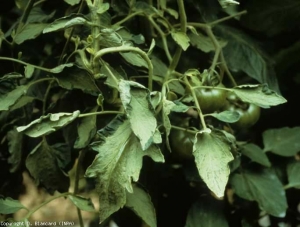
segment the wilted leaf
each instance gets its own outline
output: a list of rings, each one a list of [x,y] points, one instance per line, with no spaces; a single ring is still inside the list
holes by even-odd
[[[195,156],[195,160],[199,173],[199,174],[210,190],[218,197],[223,197],[225,189],[228,179],[230,173],[230,169],[228,163],[234,159],[230,151],[230,146],[226,140],[213,132],[211,133],[204,132],[196,133],[193,149],[193,155]]]
[[[64,0],[65,2],[72,6],[73,6],[80,3],[80,0]]]
[[[299,14],[300,8],[300,2],[297,0],[288,0],[284,1],[270,0],[259,1],[261,0],[253,0],[246,3],[247,13],[241,19],[242,24],[253,30],[258,31],[264,32],[267,36],[273,36],[279,34],[280,32],[293,30],[291,29],[298,27],[298,22],[300,18]]]
[[[26,94],[28,87],[29,86],[23,85],[19,86],[17,86],[16,89],[13,90],[8,93],[2,95],[1,93],[0,96],[0,111],[7,110],[9,110],[11,106],[12,106],[17,103],[17,102],[22,96]]]
[[[45,140],[44,140],[33,149],[27,157],[26,162],[26,167],[30,173],[37,183],[43,185],[51,195],[56,191],[63,192],[69,191],[68,190],[70,182],[69,178],[66,173],[63,172],[59,167],[57,159],[54,154],[55,152],[53,148],[49,146]]]
[[[68,198],[73,202],[75,206],[79,208],[81,210],[90,212],[94,212],[95,210],[94,206],[91,200],[92,199],[88,199],[80,196],[74,195],[68,195]]]
[[[292,187],[300,188],[300,163],[299,161],[295,161],[290,163],[287,165],[287,174],[288,178],[289,186]]]
[[[100,209],[100,222],[102,222],[113,213],[125,205],[126,201],[126,191],[133,193],[132,181],[138,181],[139,175],[142,165],[143,156],[150,156],[155,162],[163,162],[164,159],[159,149],[154,145],[150,146],[147,150],[143,151],[141,145],[131,129],[129,120],[127,120],[120,116],[116,118],[99,133],[102,135],[103,141],[97,142],[91,144],[92,149],[98,152],[98,153],[93,162],[88,168],[86,172],[86,177],[97,177],[98,180],[96,189],[99,195]]]
[[[269,129],[264,132],[263,135],[264,151],[270,151],[278,155],[285,156],[293,156],[298,152],[300,151],[300,127],[296,127],[292,128],[284,127],[285,128],[275,129]]]
[[[188,36],[184,33],[183,32],[174,31],[170,33],[172,34],[171,35],[175,42],[185,51],[186,51],[190,44],[189,45],[190,40]]]
[[[71,14],[71,15],[66,16],[58,19],[53,22],[43,29],[43,33],[47,33],[55,31],[64,30],[71,27],[78,25],[83,25],[88,23],[88,21],[83,17],[81,17],[75,14]]]
[[[157,124],[155,116],[155,112],[152,106],[150,98],[150,93],[148,89],[141,85],[135,82],[130,81],[120,80],[119,85],[120,98],[125,109],[131,125],[131,127],[134,133],[139,139],[143,150],[145,150],[150,146],[153,141],[153,137]]]
[[[0,214],[12,214],[16,212],[21,209],[27,209],[26,207],[21,204],[18,200],[15,200],[11,198],[8,197],[4,199],[2,198],[0,198]]]
[[[96,123],[97,119],[97,115],[91,115],[93,116],[84,117],[82,118],[80,123],[78,127],[78,137],[76,141],[75,140],[74,148],[77,149],[81,149],[85,147],[90,143],[91,139],[95,136],[96,132],[96,127],[97,127]],[[98,107],[98,106],[91,109],[90,113],[93,113],[97,111]]]
[[[134,185],[133,186],[133,193],[126,192],[126,204],[125,206],[129,208],[135,213],[150,227],[155,227],[157,226],[156,222],[156,218],[155,209],[151,201],[150,195],[140,188]]]
[[[25,24],[22,28],[14,37],[14,42],[18,44],[20,44],[27,40],[34,39],[41,34],[43,30],[47,25],[42,23],[41,24],[37,23],[33,24]]]
[[[204,196],[199,200],[192,204],[191,208],[189,210],[186,222],[185,227],[227,227],[229,226],[225,217],[223,210],[222,202],[221,202],[210,197]]]
[[[51,73],[55,73],[56,74],[62,72],[65,67],[72,67],[73,65],[73,63],[66,63],[68,64],[63,64],[49,70]]]
[[[271,164],[267,156],[262,149],[258,146],[254,144],[250,143],[248,144],[243,145],[241,150],[242,154],[246,156],[251,159],[251,160],[264,166],[269,167],[271,166]]]
[[[29,79],[31,78],[34,72],[34,67],[32,65],[29,65],[25,66],[25,73],[24,73],[26,78]]]
[[[201,33],[200,32],[196,34],[194,33],[188,33],[188,36],[190,40],[190,43],[198,49],[206,53],[212,52],[210,51],[215,51],[215,47],[212,41],[209,37],[205,36]],[[227,45],[227,41],[220,39],[219,38],[218,42],[221,48],[225,47]]]
[[[22,159],[23,144],[22,142],[23,138],[23,134],[16,131],[18,130],[15,129],[13,129],[9,131],[8,130],[7,135],[8,144],[10,156],[8,159],[8,163],[12,166],[10,168],[10,172],[14,173],[15,172],[19,169]]]
[[[135,66],[148,68],[148,64],[147,63],[140,55],[134,52],[128,52],[124,53],[120,53],[123,58],[129,63]]]
[[[247,35],[242,33],[242,32],[231,27],[218,25],[217,28],[221,33],[223,38],[227,39],[228,41],[227,45],[223,49],[224,57],[229,68],[233,71],[240,71],[244,72],[249,76],[255,79],[261,83],[265,83],[269,85],[270,88],[278,92],[279,90],[277,80],[272,68],[270,61],[262,52],[255,42],[248,37]]]
[[[209,114],[209,115],[214,117],[221,121],[229,123],[233,123],[238,121],[240,118],[240,114],[236,111],[223,111],[219,113],[215,113]]]
[[[274,91],[270,90],[266,84],[262,85],[243,85],[235,87],[232,90],[241,100],[248,103],[252,103],[263,108],[268,108],[271,106],[275,106],[287,102],[287,100],[283,97],[279,95]]]
[[[271,215],[282,218],[285,217],[287,207],[287,202],[284,189],[280,181],[275,173],[268,169],[266,169],[262,172],[244,172],[241,174],[234,174],[231,179],[231,184],[234,189],[235,193],[239,196],[245,199],[252,201],[257,201],[261,209],[265,211]]]
[[[45,116],[41,116],[40,118],[33,121],[29,124],[25,126],[21,126],[17,128],[18,133],[19,132],[23,132],[27,135],[31,137],[39,137],[45,135],[47,135],[65,126],[73,121],[79,116],[80,112],[81,111],[77,110],[72,113],[59,113],[53,114],[49,113],[49,114]]]

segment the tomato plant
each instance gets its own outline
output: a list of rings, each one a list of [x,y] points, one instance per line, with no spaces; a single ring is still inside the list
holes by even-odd
[[[298,114],[294,107],[299,104],[292,92],[299,90],[298,65],[297,57],[299,48],[298,35],[298,2],[266,0],[239,1],[181,0],[50,0],[11,0],[0,3],[0,113],[0,222],[4,225],[51,225],[106,226],[190,226],[261,226],[261,219],[270,221],[269,226],[277,226],[281,222],[293,227],[299,218],[297,209],[299,196],[299,141],[300,131],[293,119]],[[73,206],[72,210],[63,211],[49,206],[53,200]],[[51,218],[45,215],[43,210],[50,210]],[[35,186],[28,186],[28,181],[35,182]]]

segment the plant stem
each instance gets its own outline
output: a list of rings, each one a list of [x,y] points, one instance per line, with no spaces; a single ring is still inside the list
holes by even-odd
[[[65,197],[72,194],[73,193],[67,192],[65,193],[63,193],[53,197],[48,200],[37,206],[31,210],[30,211],[25,217],[25,219],[27,219],[34,213],[42,207],[54,200],[61,197]]]
[[[124,114],[124,112],[122,111],[104,111],[100,112],[96,112],[92,113],[81,114],[77,117],[79,118],[83,117],[87,117],[95,115],[99,115],[110,114]]]
[[[234,87],[238,85],[237,84],[229,69],[228,68],[227,64],[224,57],[222,50],[221,53],[221,59],[222,65],[225,71],[231,82]]]
[[[208,25],[213,26],[225,21],[226,21],[233,18],[247,13],[247,11],[245,10],[243,11],[242,11],[233,15],[228,16],[214,21],[210,23],[208,23]]]
[[[174,129],[187,132],[192,134],[196,134],[198,132],[196,131],[185,128],[180,127],[172,125],[171,128]]]
[[[98,62],[100,58],[104,55],[109,53],[122,52],[127,52],[131,51],[139,54],[146,62],[148,66],[148,76],[149,74],[148,83],[148,88],[151,92],[152,90],[153,71],[153,66],[151,61],[146,53],[139,48],[130,46],[120,46],[118,47],[111,47],[102,49],[97,52],[96,53],[94,56],[93,63]]]
[[[119,28],[121,24],[125,23],[127,21],[135,16],[142,15],[143,13],[144,12],[138,11],[133,13],[132,13],[127,16],[123,19],[119,21],[112,25],[112,28]]]

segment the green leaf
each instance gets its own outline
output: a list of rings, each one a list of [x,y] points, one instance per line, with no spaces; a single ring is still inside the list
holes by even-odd
[[[212,116],[219,120],[224,122],[231,123],[237,122],[240,118],[240,114],[236,111],[223,111],[219,113],[213,113],[208,115],[211,116]]]
[[[241,174],[234,174],[230,180],[231,184],[234,189],[235,193],[242,198],[252,201],[257,201],[261,209],[265,211],[271,215],[282,218],[285,217],[287,207],[288,207],[284,189],[280,181],[275,173],[269,169],[265,169],[264,171],[260,172],[254,172],[246,171]]]
[[[56,191],[63,192],[69,191],[68,190],[70,183],[69,177],[59,167],[57,158],[56,158],[54,149],[47,144],[46,140],[44,140],[34,148],[27,157],[26,162],[26,167],[30,173],[37,183],[43,185],[51,195]]]
[[[75,206],[79,208],[81,210],[91,212],[95,212],[95,209],[93,204],[91,200],[92,199],[88,199],[80,196],[74,195],[68,195],[68,198],[73,202]]]
[[[77,110],[72,113],[59,113],[53,114],[49,113],[49,114],[45,116],[41,116],[40,118],[33,121],[29,124],[25,126],[21,126],[17,128],[18,133],[19,132],[23,132],[27,135],[31,137],[38,137],[49,134],[69,124],[73,121],[79,116],[80,112],[81,111]]]
[[[44,29],[47,25],[42,23],[36,23],[34,24],[25,24],[21,29],[14,37],[14,42],[18,44],[20,44],[27,40],[34,39],[41,34]]]
[[[258,146],[252,143],[250,143],[242,146],[241,153],[249,158],[253,161],[267,167],[270,167],[271,165],[271,164],[267,156],[262,149]]]
[[[96,129],[97,115],[91,115],[93,116],[84,117],[82,118],[80,123],[78,127],[78,137],[76,141],[75,140],[74,148],[76,149],[80,149],[84,148],[89,144],[91,140],[95,135],[96,133]],[[97,112],[98,106],[97,106],[93,108],[89,113],[92,113]]]
[[[59,86],[68,90],[79,89],[86,93],[97,96],[100,92],[99,88],[97,86],[93,77],[86,70],[82,70],[77,68],[71,68],[66,70],[65,69],[64,73],[53,75],[58,81]]]
[[[114,76],[117,80],[126,79],[123,77],[127,75],[124,72],[124,76],[122,75],[114,68],[109,65],[108,63],[104,63],[105,65],[105,66],[103,65],[100,70],[100,73],[105,75],[107,78],[105,82],[109,86],[117,89],[118,88],[118,84],[113,77]]]
[[[210,133],[206,132],[201,132],[196,134],[194,143],[193,148],[193,153],[199,174],[210,190],[219,198],[224,196],[225,187],[226,187],[228,179],[230,173],[230,169],[228,163],[234,159],[230,151],[230,146],[226,139],[221,136],[216,134],[213,132]]]
[[[229,227],[225,216],[223,211],[223,207],[220,201],[214,200],[213,198],[206,196],[204,196],[199,200],[192,204],[191,208],[189,210],[186,222],[185,227]]]
[[[264,85],[243,85],[235,87],[232,90],[241,100],[245,102],[252,103],[263,108],[268,108],[271,106],[275,106],[287,102],[287,100],[283,97],[279,95],[274,91],[270,90],[266,84],[262,84]]]
[[[264,151],[270,151],[275,154],[288,157],[289,156],[293,156],[299,152],[300,148],[300,142],[299,144],[300,134],[300,127],[296,127],[292,128],[284,127],[285,128],[276,129],[272,129],[266,130],[263,134]]]
[[[171,15],[172,16],[176,19],[178,19],[178,12],[176,10],[169,8],[164,8],[164,11]]]
[[[239,5],[239,2],[232,0],[218,0],[220,4],[222,7],[223,8],[227,8],[228,6],[235,5]]]
[[[71,27],[78,25],[83,25],[88,24],[88,21],[83,17],[81,17],[75,14],[72,14],[65,17],[60,18],[56,20],[44,28],[43,31],[44,35],[46,33],[57,31],[64,30]]]
[[[97,14],[102,14],[107,11],[110,7],[110,4],[108,3],[101,3],[99,8],[97,10]]]
[[[47,15],[39,6],[34,6],[30,11],[30,13],[28,17],[27,22],[28,23],[32,24],[33,23],[37,23],[46,22],[50,19],[55,15],[55,11]]]
[[[193,33],[188,33],[188,36],[190,40],[191,45],[202,51],[206,53],[208,53],[212,51],[215,51],[215,47],[211,39],[211,38],[208,37],[199,32],[199,33],[197,32],[196,34],[192,32]],[[225,47],[227,45],[227,41],[220,39],[219,38],[218,42],[221,48]]]
[[[267,83],[271,89],[278,91],[279,90],[277,80],[270,63],[270,59],[262,52],[256,43],[245,34],[238,30],[231,27],[222,25],[218,25],[216,28],[221,33],[223,38],[227,39],[228,41],[227,45],[223,49],[224,57],[229,68],[233,71],[241,71],[246,73],[250,77],[255,79],[261,83]]]
[[[125,206],[132,210],[135,213],[150,227],[156,227],[157,225],[155,210],[154,206],[151,201],[150,195],[140,188],[134,185],[133,186],[133,193],[131,193],[127,192],[126,197],[126,204]]]
[[[145,150],[150,146],[153,141],[153,137],[157,124],[154,110],[151,103],[149,90],[142,85],[135,82],[130,81],[120,80],[119,87],[120,97],[125,110],[130,122],[132,129],[134,133],[139,139],[143,150]]]
[[[66,3],[72,6],[73,6],[80,3],[80,0],[64,0]]]
[[[8,157],[8,162],[11,166],[10,167],[10,172],[14,173],[15,172],[18,170],[21,164],[22,160],[23,142],[22,144],[23,136],[20,132],[19,134],[15,128],[7,132],[8,148],[10,155],[9,159]]]
[[[164,98],[162,102],[163,105],[162,114],[163,125],[165,129],[166,134],[165,135],[167,148],[171,151],[171,149],[169,143],[169,137],[171,129],[171,123],[168,115],[170,114],[172,108],[173,108],[177,105],[174,102],[167,100]]]
[[[7,110],[9,110],[12,106],[16,104],[20,98],[26,94],[28,87],[29,86],[23,85],[19,86],[17,86],[16,89],[13,90],[8,93],[2,95],[1,93],[0,96],[0,111]]]
[[[101,29],[99,40],[100,40],[100,45],[106,47],[112,47],[121,46],[123,44],[123,40],[121,36],[116,32],[116,30],[109,28],[104,28],[106,29]]]
[[[155,162],[164,162],[164,159],[159,149],[155,145],[151,145],[147,150],[143,151],[141,145],[131,129],[129,120],[125,119],[121,116],[117,116],[110,124],[100,131],[100,136],[102,136],[102,141],[91,144],[92,149],[98,152],[98,153],[93,162],[86,171],[85,175],[88,177],[95,177],[98,179],[96,188],[99,195],[100,209],[100,222],[103,222],[107,218],[126,204],[126,191],[133,193],[132,181],[137,181],[142,167],[143,156],[150,156]]]
[[[13,105],[9,108],[11,111],[22,107],[30,103],[32,103],[35,98],[28,96],[21,96],[21,98]]]
[[[295,187],[299,189],[300,187],[300,162],[298,161],[293,161],[295,162],[290,162],[287,166],[287,173],[289,185],[289,187]]]
[[[66,63],[68,64],[63,64],[49,70],[51,73],[55,73],[55,74],[59,73],[63,71],[65,67],[72,67],[73,65],[73,63]]]
[[[18,200],[15,200],[11,198],[8,197],[4,199],[0,198],[0,214],[12,214],[16,212],[21,209],[27,209],[26,207],[21,204]]]
[[[135,66],[148,68],[148,65],[146,61],[138,54],[134,52],[130,52],[122,53],[120,51],[121,56],[129,63]]]
[[[174,100],[176,101],[172,102],[176,105],[172,106],[171,111],[181,113],[187,112],[188,111],[190,107],[185,105],[185,104],[182,103],[182,102]]]
[[[175,42],[185,51],[186,51],[190,44],[189,45],[190,40],[188,36],[185,33],[176,31],[172,31],[171,34],[172,37]]]
[[[264,33],[269,36],[273,36],[278,34],[284,31],[289,31],[293,29],[298,27],[299,16],[300,6],[300,2],[297,0],[285,0],[287,1],[268,0],[262,1],[258,0],[248,1],[246,6],[247,8],[247,14],[242,17],[241,20],[242,24],[247,27],[256,31],[260,31]]]
[[[28,65],[24,67],[25,69],[25,73],[24,73],[26,78],[29,79],[31,78],[34,72],[34,67],[32,65]]]

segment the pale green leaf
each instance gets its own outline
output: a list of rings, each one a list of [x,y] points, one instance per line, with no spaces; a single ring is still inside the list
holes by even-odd
[[[191,45],[196,47],[198,49],[206,53],[208,53],[215,50],[216,49],[211,39],[211,38],[208,37],[199,32],[199,33],[196,34],[192,32],[193,33],[188,33],[188,36],[190,40]],[[222,48],[226,46],[227,45],[227,41],[220,39],[218,41],[220,47]]]
[[[124,53],[120,53],[123,58],[129,63],[135,66],[148,68],[148,64],[147,63],[140,55],[134,52],[128,52]]]
[[[229,227],[226,218],[224,214],[223,207],[220,202],[216,200],[209,196],[202,196],[201,199],[192,204],[191,208],[189,210],[186,222],[185,227]]]
[[[119,87],[120,97],[125,110],[131,124],[131,127],[134,133],[139,139],[143,150],[145,150],[150,146],[153,141],[153,137],[157,124],[155,116],[155,112],[152,106],[150,98],[150,93],[148,89],[141,85],[135,82],[130,81],[120,80]]]
[[[300,187],[300,162],[298,161],[293,161],[295,162],[290,162],[287,166],[287,173],[289,185],[289,187],[295,187],[299,189]]]
[[[22,86],[17,86],[16,89],[13,90],[5,94],[0,94],[0,111],[7,110],[8,110],[20,100],[22,96],[23,96],[26,94],[28,87],[25,85],[20,85]]]
[[[177,44],[185,51],[186,51],[190,44],[189,45],[190,40],[188,36],[185,33],[176,31],[172,31],[171,34],[172,37]]]
[[[261,209],[265,211],[269,214],[281,218],[285,217],[287,207],[288,207],[284,189],[280,181],[275,173],[269,169],[266,169],[262,172],[253,172],[245,171],[241,174],[234,174],[231,179],[230,182],[236,194],[242,198],[252,201],[257,201]]]
[[[266,84],[262,85],[241,85],[233,88],[232,91],[243,101],[248,103],[252,103],[263,108],[268,108],[271,106],[275,106],[287,102],[287,100],[283,97],[279,95],[274,91],[270,90]]]
[[[106,29],[101,29],[99,40],[100,41],[100,45],[106,47],[114,47],[121,46],[123,42],[123,40],[121,36],[113,29],[109,28],[104,28]]]
[[[81,210],[91,212],[95,212],[95,209],[93,204],[91,200],[92,199],[88,199],[80,196],[74,195],[68,195],[68,198],[73,202],[75,206],[79,208]]]
[[[43,30],[47,25],[42,23],[41,24],[37,23],[33,24],[25,24],[21,29],[14,37],[14,42],[18,44],[20,44],[27,40],[34,39],[41,34]]]
[[[171,8],[167,8],[169,7],[165,8],[164,7],[164,11],[165,11],[176,19],[178,19],[178,12],[175,10]]]
[[[16,212],[21,209],[28,209],[17,200],[15,200],[11,198],[7,197],[8,198],[0,198],[0,214],[12,214]]]
[[[105,75],[107,78],[105,82],[105,83],[111,87],[116,88],[118,88],[118,84],[117,82],[118,80],[125,79],[127,79],[123,77],[126,77],[126,74],[122,75],[114,68],[109,65],[109,64],[105,62],[101,68],[100,71],[100,73]],[[116,82],[115,77],[117,80]]]
[[[84,17],[76,16],[74,18],[74,14],[71,14],[71,15],[64,17],[58,19],[53,22],[47,26],[43,29],[43,33],[47,33],[57,31],[63,30],[77,25],[83,25],[88,23],[88,22]]]
[[[108,3],[101,3],[99,8],[97,10],[97,14],[102,14],[107,11],[110,7],[110,4]]]
[[[91,144],[92,149],[98,152],[98,153],[93,162],[88,168],[85,174],[88,177],[97,177],[98,181],[96,189],[99,195],[100,211],[100,221],[102,222],[107,218],[126,204],[126,191],[133,193],[132,181],[137,181],[142,167],[143,156],[150,156],[155,162],[163,162],[164,159],[159,149],[154,145],[150,146],[147,150],[143,151],[141,145],[131,129],[129,120],[125,119],[123,117],[119,116],[112,121],[104,130],[101,130],[100,134],[104,140]]]
[[[51,147],[47,144],[46,140],[44,140],[34,148],[27,157],[26,162],[26,167],[30,173],[31,176],[35,179],[36,183],[45,187],[50,194],[53,194],[57,190],[60,192],[64,192],[68,191],[69,186],[70,182],[68,175],[60,169],[57,158],[55,155],[55,149]]]
[[[49,113],[49,114],[45,116],[41,116],[40,118],[33,121],[29,124],[25,126],[21,126],[17,128],[17,132],[22,132],[31,137],[39,137],[45,135],[47,135],[69,124],[73,121],[79,116],[80,112],[81,111],[77,110],[72,113],[59,113],[53,114]]]
[[[227,8],[228,6],[235,5],[239,5],[239,2],[232,0],[218,0],[220,4],[222,7],[223,8]]]
[[[267,167],[270,167],[271,165],[271,164],[267,156],[262,149],[258,146],[252,143],[250,143],[242,146],[241,153],[249,158],[253,161]]]
[[[263,134],[264,151],[270,151],[278,155],[285,156],[293,156],[299,152],[300,150],[300,127],[296,127],[292,128],[284,127],[285,128],[275,129],[270,129],[266,130]]]
[[[151,103],[154,109],[159,105],[162,99],[161,94],[161,92],[155,91],[154,91],[150,93],[151,99]]]
[[[96,125],[97,119],[97,114],[96,116],[95,114],[90,116],[82,118],[80,124],[79,124],[77,129],[78,133],[78,137],[76,141],[75,140],[74,148],[77,149],[81,149],[86,147],[90,142],[95,135],[96,134],[96,130],[97,124]],[[97,112],[98,106],[94,107],[94,109],[93,107],[89,113],[92,113]]]
[[[151,55],[152,52],[155,46],[155,39],[152,39],[149,49],[147,53],[148,56]]]
[[[25,73],[24,73],[26,78],[29,79],[31,78],[34,72],[34,67],[32,65],[28,65],[24,67],[25,69]]]
[[[66,63],[68,64],[63,64],[49,70],[51,73],[55,73],[56,74],[62,72],[65,67],[72,67],[73,65],[73,63]]]
[[[219,120],[224,122],[231,123],[237,122],[240,118],[240,114],[236,111],[223,111],[219,113],[213,113],[208,115],[211,116],[212,116]]]
[[[171,123],[168,115],[170,114],[172,108],[173,108],[177,105],[173,102],[165,99],[163,99],[163,103],[162,115],[163,125],[165,129],[166,134],[165,132],[166,144],[168,149],[171,150],[169,143],[169,137],[171,129]]]
[[[218,135],[213,132],[211,133],[205,132],[201,132],[196,134],[193,149],[193,153],[199,174],[210,190],[218,197],[223,197],[225,189],[228,179],[230,173],[230,169],[228,163],[234,159],[230,151],[230,145],[225,139]]]
[[[72,6],[76,5],[80,3],[80,0],[64,0],[66,3]]]
[[[131,193],[127,192],[126,199],[126,204],[125,206],[132,210],[135,213],[150,227],[155,227],[157,226],[156,222],[156,218],[155,209],[151,201],[150,195],[145,192],[145,191],[138,187],[134,185],[133,186],[133,193]]]
[[[190,107],[185,105],[185,104],[182,103],[182,102],[174,100],[176,101],[172,102],[176,105],[174,106],[172,106],[171,111],[181,113],[187,112],[188,111]]]

